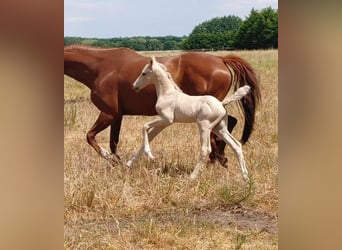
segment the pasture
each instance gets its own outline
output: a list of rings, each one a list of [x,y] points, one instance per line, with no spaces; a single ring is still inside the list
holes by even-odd
[[[259,51],[234,51],[234,53],[250,62],[259,76],[262,99],[262,104],[257,108],[255,129],[249,141],[243,147],[247,168],[251,175],[251,181],[246,183],[242,176],[235,156],[227,145],[225,152],[228,158],[228,169],[222,167],[217,163],[204,166],[197,179],[190,182],[189,177],[198,158],[200,144],[198,130],[196,124],[173,124],[158,135],[150,145],[156,160],[152,162],[145,156],[135,163],[133,171],[128,174],[124,166],[112,167],[89,146],[86,140],[86,133],[93,124],[99,113],[96,107],[90,102],[88,89],[83,85],[64,75],[64,243],[64,248],[69,249],[273,249],[278,249],[277,222],[278,188],[278,50],[261,50]],[[125,116],[122,123],[118,152],[124,163],[133,155],[141,144],[142,137],[141,130],[144,123],[155,118],[144,116]],[[232,133],[236,138],[240,140],[242,128],[242,116],[234,103],[225,108],[240,120]],[[102,147],[109,149],[109,128],[95,137]],[[142,52],[140,54],[160,56],[182,53],[172,51]],[[233,52],[207,52],[222,55]]]

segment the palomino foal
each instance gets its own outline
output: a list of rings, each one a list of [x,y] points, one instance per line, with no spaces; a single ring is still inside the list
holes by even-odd
[[[241,145],[227,130],[227,115],[224,106],[233,101],[237,101],[247,94],[250,88],[246,85],[240,88],[231,96],[226,98],[221,102],[213,96],[206,95],[204,96],[191,96],[183,93],[175,83],[163,64],[158,63],[153,56],[151,60],[143,69],[140,75],[133,84],[133,88],[138,91],[150,84],[154,84],[156,88],[157,100],[155,108],[159,116],[156,120],[144,124],[143,129],[143,142],[141,147],[137,153],[127,162],[127,166],[131,167],[134,161],[138,159],[144,151],[150,159],[154,159],[149,144],[159,132],[174,122],[190,123],[197,122],[200,133],[201,152],[199,159],[190,177],[192,180],[196,178],[203,164],[211,151],[210,138],[211,131],[217,135],[221,139],[225,141],[234,151],[238,159],[244,179],[248,179],[248,172],[246,168]]]

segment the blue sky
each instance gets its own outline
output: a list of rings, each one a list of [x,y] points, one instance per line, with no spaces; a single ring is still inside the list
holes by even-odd
[[[270,6],[275,9],[278,9],[278,0],[175,0],[76,0],[64,0],[64,36],[71,36],[104,38],[122,37],[141,36],[160,36],[173,35],[178,36],[189,35],[194,27],[202,22],[217,17],[232,15],[238,16],[243,19],[247,17],[252,8],[259,10]]]

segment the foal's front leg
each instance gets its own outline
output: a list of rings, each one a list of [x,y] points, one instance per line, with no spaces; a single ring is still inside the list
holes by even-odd
[[[145,153],[147,154],[150,159],[154,159],[155,158],[152,154],[150,147],[149,142],[153,140],[157,134],[159,134],[163,129],[171,124],[168,120],[161,118],[163,117],[159,117],[155,120],[144,124],[143,129],[143,145]]]
[[[157,119],[151,122],[144,124],[142,132],[143,134],[143,139],[142,144],[140,148],[136,154],[128,161],[126,165],[129,167],[133,166],[132,165],[141,155],[144,151],[147,154],[150,159],[154,159],[154,157],[151,152],[150,145],[149,147],[149,142],[153,140],[163,129],[171,124],[170,122],[164,120],[160,117],[157,118]]]

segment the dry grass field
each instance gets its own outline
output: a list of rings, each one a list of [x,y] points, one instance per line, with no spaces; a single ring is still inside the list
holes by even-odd
[[[64,229],[65,249],[278,249],[277,215],[278,197],[278,50],[262,50],[260,51],[235,51],[234,53],[249,61],[256,70],[261,84],[262,102],[257,111],[255,129],[248,143],[243,146],[247,167],[251,175],[251,181],[246,183],[243,178],[235,156],[228,146],[225,151],[229,161],[228,169],[222,167],[217,163],[208,165],[202,169],[198,178],[194,182],[188,179],[199,155],[199,136],[196,124],[174,124],[162,132],[151,144],[152,151],[156,157],[155,162],[149,162],[145,156],[136,163],[131,174],[127,174],[125,167],[121,166],[112,167],[93,150],[86,142],[86,133],[95,121],[99,112],[89,99],[89,89],[65,75],[64,80]],[[153,117],[137,116],[125,116],[122,124],[118,153],[124,162],[135,153],[141,142],[141,130],[144,123],[153,119]],[[101,146],[109,150],[109,128],[97,136],[97,140]],[[236,104],[226,107],[230,113],[242,120],[241,114]],[[242,122],[238,122],[233,134],[238,140],[241,136]],[[177,52],[141,52],[146,55],[170,55]],[[215,54],[225,54],[233,52],[211,52]]]

